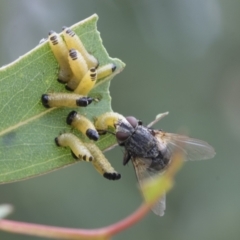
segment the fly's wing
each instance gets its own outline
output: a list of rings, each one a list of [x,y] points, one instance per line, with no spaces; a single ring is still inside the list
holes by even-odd
[[[212,146],[210,146],[207,142],[200,140],[187,137],[187,136],[169,133],[164,132],[160,131],[155,131],[155,135],[158,140],[159,147],[160,151],[162,150],[166,150],[170,157],[171,157],[174,152],[175,151],[179,151],[185,154],[186,160],[196,160],[209,159],[214,157],[215,153],[215,151]]]
[[[151,209],[154,213],[155,214],[161,216],[165,215],[164,214],[164,212],[166,208],[166,195],[165,193]]]
[[[209,159],[214,157],[215,153],[214,149],[207,143],[201,140],[190,138],[186,136],[176,134],[161,132],[163,131],[154,130],[154,135],[158,141],[157,142],[159,151],[163,153],[163,159],[167,159],[171,161],[173,156],[174,152],[180,152],[184,154],[187,160],[194,160]],[[164,165],[163,170],[159,170],[160,164],[158,167],[151,159],[145,158],[132,158],[132,160],[140,187],[145,179],[152,178],[157,175],[164,174]],[[154,213],[160,216],[164,216],[164,211],[166,207],[166,199],[165,194],[157,203],[152,209]]]
[[[163,173],[164,172],[158,171],[157,171],[153,168],[150,167],[152,162],[152,160],[151,159],[139,158],[132,158],[132,162],[136,173],[136,175],[141,189],[142,184],[145,179],[153,178],[155,176]],[[165,193],[164,195],[152,208],[152,210],[156,215],[163,216],[166,208],[166,198]]]

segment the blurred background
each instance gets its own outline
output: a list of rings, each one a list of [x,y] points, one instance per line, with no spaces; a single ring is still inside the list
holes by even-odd
[[[133,115],[147,123],[154,119],[157,113],[169,111],[170,115],[155,126],[169,132],[177,132],[181,129],[187,130],[190,136],[208,141],[216,150],[217,154],[213,160],[186,163],[177,176],[175,186],[167,197],[167,209],[164,217],[160,218],[151,213],[135,226],[117,235],[114,239],[126,239],[211,240],[240,239],[240,189],[240,163],[239,159],[240,129],[240,1],[236,0],[227,1],[221,0],[140,0],[136,1],[122,0],[87,0],[83,1],[43,0],[0,0],[0,66],[10,63],[36,46],[40,39],[47,36],[49,30],[60,32],[63,25],[69,26],[95,13],[99,15],[98,27],[105,46],[111,57],[118,57],[128,65],[111,83],[111,90],[113,110],[126,115]],[[122,179],[117,182],[108,181],[100,176],[89,164],[78,164],[46,175],[20,182],[0,186],[0,203],[9,203],[14,205],[16,211],[8,218],[22,221],[67,227],[98,228],[115,222],[132,213],[141,203],[141,196],[137,187],[136,179],[132,165],[122,166],[123,150],[118,147],[106,154],[112,164],[122,175]],[[43,239],[0,232],[0,239],[8,240]]]

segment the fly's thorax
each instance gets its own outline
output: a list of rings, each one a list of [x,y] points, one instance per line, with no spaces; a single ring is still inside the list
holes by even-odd
[[[124,142],[124,146],[126,150],[130,153],[131,156],[136,157],[154,158],[158,156],[159,152],[156,139],[155,138],[152,134],[150,129],[141,125],[138,125],[135,129],[135,130],[128,139]]]
[[[138,120],[134,117],[126,117],[126,119],[124,120],[119,121],[116,125],[116,138],[120,146],[123,146],[128,154],[129,155],[133,157],[135,157],[154,158],[158,156],[159,152],[157,141],[152,130],[142,125],[141,121]]]

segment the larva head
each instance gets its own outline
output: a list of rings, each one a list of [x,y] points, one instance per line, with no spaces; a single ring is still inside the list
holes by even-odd
[[[66,123],[69,125],[71,125],[76,117],[78,113],[75,111],[71,111],[68,115],[66,119]]]
[[[116,125],[116,138],[119,144],[119,145],[123,145],[126,140],[132,135],[139,124],[139,121],[134,117],[130,116],[125,118],[127,120],[120,120]]]
[[[42,94],[41,99],[43,106],[47,108],[50,108],[49,103],[49,99],[48,94]]]

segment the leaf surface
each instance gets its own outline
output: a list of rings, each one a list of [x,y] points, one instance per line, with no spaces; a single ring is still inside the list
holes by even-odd
[[[0,68],[0,114],[1,118],[0,131],[0,183],[10,182],[20,180],[42,174],[76,162],[72,157],[68,148],[64,148],[56,147],[54,140],[61,132],[73,132],[84,141],[89,140],[76,131],[71,129],[66,123],[67,114],[74,109],[68,108],[61,108],[47,109],[43,107],[40,98],[43,93],[52,92],[66,92],[64,85],[57,82],[59,67],[47,41],[38,46],[28,53],[7,66]],[[71,27],[81,39],[87,50],[97,58],[101,66],[110,63],[115,63],[117,67],[116,71],[111,76],[99,81],[88,96],[97,97],[101,99],[98,103],[94,102],[86,108],[76,108],[75,110],[86,116],[93,121],[95,117],[103,113],[111,110],[111,99],[109,91],[110,80],[126,66],[120,60],[110,58],[102,45],[102,41],[96,27],[96,23],[98,19],[97,14],[92,16],[76,24]],[[109,147],[115,143],[115,138],[109,134],[98,140],[97,145],[103,150]]]

